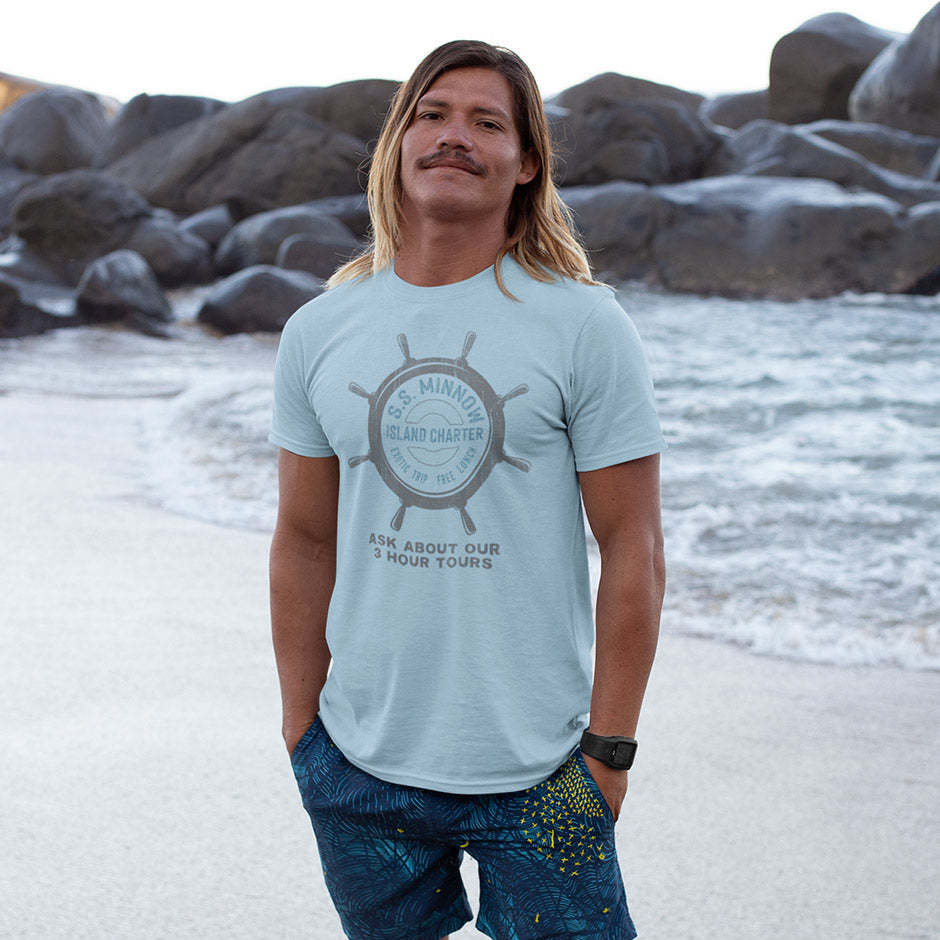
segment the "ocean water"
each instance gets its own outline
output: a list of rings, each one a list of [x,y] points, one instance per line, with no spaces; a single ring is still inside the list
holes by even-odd
[[[656,384],[661,419],[670,446],[663,459],[663,508],[669,579],[662,629],[735,643],[761,654],[845,666],[862,664],[940,670],[940,298],[865,296],[790,303],[670,295],[630,286],[620,296],[643,337]],[[0,392],[28,391],[61,395],[141,399],[139,437],[129,444],[140,458],[128,481],[130,498],[222,525],[270,530],[276,513],[275,453],[266,440],[277,337],[263,334],[219,339],[192,322],[199,291],[175,295],[180,337],[166,342],[112,327],[61,331],[26,339],[0,341]]]

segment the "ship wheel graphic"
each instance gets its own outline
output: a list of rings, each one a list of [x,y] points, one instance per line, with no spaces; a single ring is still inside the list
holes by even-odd
[[[531,468],[528,461],[506,455],[503,449],[505,431],[504,406],[507,401],[528,392],[528,385],[520,385],[499,397],[485,379],[466,362],[476,337],[475,333],[468,332],[458,359],[438,357],[413,359],[404,332],[397,337],[405,362],[388,376],[372,395],[355,382],[349,383],[349,390],[369,401],[368,433],[370,453],[349,459],[351,469],[371,460],[388,488],[402,501],[390,524],[393,530],[400,531],[408,506],[432,509],[457,508],[467,535],[477,530],[466,508],[467,501],[478,490],[496,464],[503,461],[526,473]]]

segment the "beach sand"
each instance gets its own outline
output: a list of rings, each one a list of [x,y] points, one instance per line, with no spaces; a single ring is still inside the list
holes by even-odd
[[[138,495],[147,457],[137,438],[142,411],[166,406],[160,399],[83,398],[16,393],[0,396],[0,669],[0,936],[14,938],[342,938],[320,875],[314,844],[279,736],[279,704],[268,630],[266,571],[269,534],[208,525],[151,507]],[[639,734],[641,745],[618,832],[618,845],[632,910],[643,940],[806,938],[935,938],[940,936],[940,674],[894,670],[831,668],[756,657],[743,650],[666,633],[660,645]],[[456,937],[481,936],[469,924]]]

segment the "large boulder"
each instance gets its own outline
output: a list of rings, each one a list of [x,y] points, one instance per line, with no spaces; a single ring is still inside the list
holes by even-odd
[[[69,325],[78,325],[81,321],[74,317],[57,315],[46,310],[26,296],[22,286],[17,280],[0,271],[0,338],[15,338],[38,334]]]
[[[599,105],[608,105],[628,101],[669,101],[694,111],[698,109],[705,99],[703,95],[643,79],[612,72],[601,74],[565,90],[547,101],[550,106],[573,111],[583,111]]]
[[[49,86],[35,80],[0,72],[0,112],[4,111],[25,95],[41,90]]]
[[[231,229],[235,223],[229,208],[223,204],[202,210],[180,221],[180,230],[195,235],[202,239],[214,250]]]
[[[572,111],[565,120],[566,129],[559,175],[561,184],[569,186],[591,185],[614,180],[625,180],[651,184],[682,181],[700,176],[707,162],[724,139],[714,128],[699,117],[696,110],[670,100],[634,100],[615,102],[597,101],[582,110]]]
[[[17,281],[21,287],[50,287],[58,291],[75,286],[66,282],[59,269],[42,258],[31,249],[19,238],[12,236],[0,243],[0,272]]]
[[[169,211],[158,209],[149,217],[140,220],[133,228],[123,246],[140,254],[145,259],[162,286],[173,287],[188,284],[200,284],[209,282],[214,277],[214,267],[211,247],[205,239],[190,231]]]
[[[360,240],[368,238],[371,227],[371,221],[368,205],[368,201],[365,192],[346,196],[332,197],[315,200],[307,203],[309,207],[339,220]]]
[[[79,169],[41,179],[21,191],[13,206],[12,230],[32,252],[57,267],[66,280],[76,284],[88,262],[125,245],[132,232],[141,221],[150,217],[153,210],[137,193],[105,174],[95,170]]]
[[[0,115],[0,153],[21,168],[41,174],[53,174],[91,165],[96,150],[107,129],[108,118],[101,101],[91,94],[68,88],[53,87],[24,96]]]
[[[31,253],[53,267],[66,283],[77,284],[88,263],[123,247],[141,253],[164,286],[208,282],[214,274],[210,246],[200,237],[184,229],[173,215],[165,210],[154,210],[134,191],[118,182],[105,172],[94,170],[77,170],[45,178],[24,188],[14,204],[12,230]]]
[[[382,79],[367,79],[344,82],[321,88],[303,90],[304,102],[301,110],[346,134],[364,141],[368,144],[376,141],[380,132],[392,98],[398,87],[397,82]]]
[[[95,260],[86,269],[79,283],[76,296],[77,310],[87,323],[122,322],[149,335],[167,336],[166,325],[173,320],[172,310],[158,283],[155,275],[143,257],[134,251],[122,249]]]
[[[936,181],[940,181],[940,150],[939,148],[930,164],[925,175],[928,180]]]
[[[288,237],[280,245],[275,261],[277,267],[308,272],[325,281],[331,277],[341,264],[349,260],[357,253],[360,246],[356,242],[351,249],[348,243],[325,240],[304,234],[296,234]]]
[[[907,214],[898,203],[877,194],[850,192],[829,181],[727,177],[658,188],[665,205],[664,222],[650,244],[658,280],[665,288],[683,291],[777,297],[787,299],[830,296],[847,291],[901,293],[912,289],[940,263],[940,204],[929,204]]]
[[[769,92],[767,88],[759,91],[732,93],[718,95],[703,102],[699,109],[699,116],[717,126],[732,129],[738,129],[753,120],[766,119],[769,114]]]
[[[181,126],[206,115],[214,113],[225,106],[224,102],[212,98],[178,95],[155,95],[139,94],[122,107],[101,139],[93,160],[94,166],[105,167],[149,139]]]
[[[566,189],[561,193],[565,202],[573,212],[577,229],[589,251],[594,269],[602,279],[631,280],[651,279],[652,264],[649,250],[653,236],[662,224],[664,204],[654,188],[631,182],[617,181],[599,186],[589,186]]]
[[[265,265],[261,265],[243,270],[217,283],[206,296],[197,314],[198,321],[227,334],[246,332],[280,332],[291,315],[301,306],[323,291],[323,282],[318,278],[305,272],[287,270]]]
[[[828,180],[727,176],[651,188],[613,182],[590,190],[566,191],[589,251],[599,259],[598,269],[608,277],[636,279],[674,291],[789,299],[831,296],[847,291],[900,293],[918,291],[936,275],[940,261],[940,203],[926,203],[909,210],[881,195],[848,191]]]
[[[940,3],[925,15],[909,35],[898,39],[880,53],[854,87],[849,102],[849,115],[854,121],[879,123],[918,134],[940,136]]]
[[[927,178],[932,161],[940,148],[940,137],[917,135],[880,124],[827,120],[812,123],[805,126],[807,131],[857,153],[865,159],[883,168],[918,178]]]
[[[281,245],[290,236],[303,235],[314,241],[328,246],[339,254],[351,255],[360,244],[352,232],[339,220],[307,206],[294,206],[258,214],[236,224],[220,243],[215,256],[216,273],[226,275],[241,269],[257,265],[275,265]]]
[[[318,90],[263,93],[150,139],[109,166],[108,171],[120,181],[136,190],[150,203],[186,215],[223,203],[234,209],[236,217],[283,206],[293,205],[324,197],[359,192],[362,166],[367,145],[303,111],[304,106],[315,107]]]
[[[12,222],[13,207],[18,196],[25,187],[39,178],[38,174],[20,169],[14,165],[6,163],[0,163],[0,240],[9,234]]]
[[[848,116],[849,97],[856,83],[875,58],[897,38],[897,34],[878,29],[846,13],[828,13],[811,19],[777,41],[771,54],[768,116],[772,120],[790,124],[800,124],[828,118],[845,120]]]
[[[806,126],[790,126],[769,121],[757,121],[744,126],[723,148],[720,163],[711,167],[713,174],[801,177],[830,180],[844,187],[863,190],[884,195],[906,206],[940,199],[940,185],[922,180],[917,180],[870,163],[857,153],[812,133]]]

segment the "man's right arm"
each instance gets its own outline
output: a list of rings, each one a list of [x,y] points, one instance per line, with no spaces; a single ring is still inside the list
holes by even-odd
[[[270,554],[270,598],[273,642],[282,698],[282,733],[289,752],[294,748],[319,711],[319,698],[330,665],[330,654],[326,641],[326,618],[335,581],[336,559],[336,523],[340,466],[336,457],[319,458],[302,457],[281,448],[279,455],[279,508]]]

